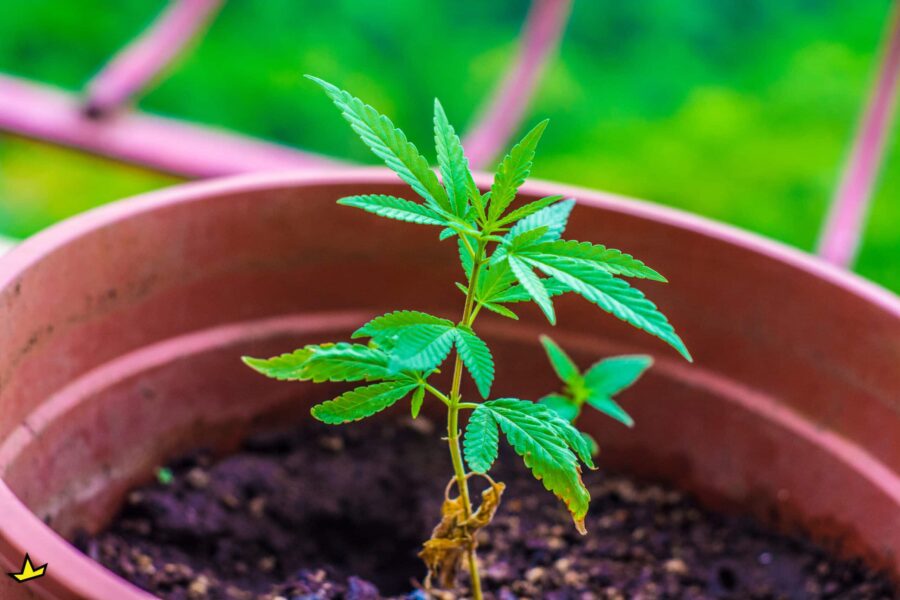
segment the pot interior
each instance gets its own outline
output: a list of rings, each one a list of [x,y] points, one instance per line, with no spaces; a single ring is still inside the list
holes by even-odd
[[[308,406],[340,388],[269,381],[241,365],[240,355],[274,355],[306,343],[341,340],[366,319],[392,309],[418,309],[456,319],[463,301],[452,283],[460,278],[454,241],[439,243],[434,229],[391,222],[333,204],[338,197],[358,193],[406,194],[400,184],[381,170],[336,176],[283,176],[184,186],[87,214],[37,237],[0,262],[0,400],[0,477],[13,496],[0,496],[3,513],[42,521],[65,537],[77,529],[97,530],[107,523],[129,488],[151,476],[153,468],[178,453],[202,445],[226,449],[251,430],[308,416]],[[579,191],[568,237],[606,243],[640,257],[668,277],[670,284],[636,283],[667,314],[697,359],[690,365],[652,337],[634,331],[580,299],[564,297],[557,304],[561,323],[553,329],[532,306],[521,308],[519,323],[486,314],[478,326],[495,355],[497,377],[493,395],[537,399],[558,385],[537,340],[548,332],[584,367],[609,354],[648,353],[657,360],[652,370],[620,399],[638,423],[630,430],[588,411],[579,424],[601,442],[603,464],[674,483],[718,508],[751,512],[784,528],[800,528],[845,552],[864,555],[877,566],[900,572],[900,309],[892,296],[775,246],[690,218],[595,193]],[[0,548],[9,561],[24,541],[0,527]],[[550,183],[525,187],[524,201],[561,191]],[[43,534],[48,548],[57,543],[47,527],[37,524],[29,531]]]

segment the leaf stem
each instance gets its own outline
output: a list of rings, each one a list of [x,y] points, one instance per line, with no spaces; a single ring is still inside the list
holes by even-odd
[[[459,411],[466,403],[460,403],[461,397],[460,392],[463,366],[460,356],[457,352],[455,359],[452,384],[448,407],[448,443],[453,467],[459,493],[463,503],[464,515],[468,520],[472,514],[472,508],[468,486],[467,475],[462,458],[459,437]],[[480,240],[473,259],[473,266],[468,286],[463,314],[460,324],[466,326],[470,326],[474,319],[473,307],[478,276],[484,259],[486,241]],[[471,547],[467,553],[473,599],[479,600],[483,598],[475,548]]]
[[[447,396],[431,385],[425,382],[425,389],[440,400],[449,407],[451,404],[450,398],[447,397]]]

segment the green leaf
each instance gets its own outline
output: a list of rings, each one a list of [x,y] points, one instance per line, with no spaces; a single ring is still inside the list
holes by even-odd
[[[563,419],[569,422],[574,422],[579,415],[580,409],[577,403],[572,399],[560,394],[550,394],[537,401],[541,404],[548,407]]]
[[[444,186],[448,194],[454,214],[461,217],[465,216],[468,209],[468,197],[469,191],[474,185],[460,140],[454,129],[450,124],[439,101],[435,98],[434,111],[434,124],[435,140],[438,162],[443,180]]]
[[[395,127],[391,120],[349,93],[327,82],[307,74],[306,77],[320,85],[342,113],[353,129],[370,149],[433,207],[449,212],[453,212],[447,195],[434,172],[429,167],[428,162],[408,140],[403,132]]]
[[[664,277],[641,261],[616,249],[608,248],[602,245],[569,240],[541,241],[532,246],[518,251],[522,254],[541,261],[547,256],[567,258],[602,269],[612,274],[638,278],[643,278],[663,282],[667,282]]]
[[[569,258],[544,255],[540,260],[530,257],[522,257],[520,260],[539,269],[547,275],[560,281],[596,305],[620,319],[661,339],[671,345],[688,360],[692,360],[683,342],[667,319],[644,294],[624,281],[614,277],[608,272]]]
[[[493,358],[489,349],[485,342],[479,338],[469,327],[458,326],[456,330],[457,336],[456,342],[458,355],[475,382],[481,396],[487,399],[495,376],[495,370]]]
[[[457,235],[456,230],[450,227],[447,227],[440,232],[439,237],[439,241],[443,241]]]
[[[567,384],[571,384],[575,380],[581,377],[580,371],[577,366],[565,352],[548,336],[542,335],[540,340],[554,370],[562,381]]]
[[[481,404],[471,413],[466,427],[463,441],[465,458],[470,469],[474,472],[483,474],[488,472],[498,455],[499,443],[499,435],[497,423],[493,420],[492,411],[488,409],[483,409]]]
[[[417,418],[423,404],[426,389],[423,385],[419,385],[414,392],[411,399],[411,415],[413,419]]]
[[[243,362],[253,369],[271,378],[284,381],[295,380],[300,380],[303,366],[312,354],[312,351],[306,348],[302,348],[290,353],[284,354],[268,359],[260,359],[246,356],[242,357]]]
[[[333,399],[315,406],[310,410],[313,417],[327,424],[338,424],[360,420],[375,414],[389,407],[401,399],[416,387],[417,383],[384,382],[351,390]]]
[[[528,265],[524,263],[514,256],[510,255],[507,260],[512,272],[529,295],[538,305],[544,313],[551,324],[555,324],[556,319],[555,314],[550,296],[541,281],[534,273]]]
[[[531,130],[510,152],[502,161],[496,173],[491,190],[491,197],[489,207],[489,216],[491,220],[498,220],[514,199],[518,189],[525,181],[530,173],[537,145],[549,121],[544,120]]]
[[[519,454],[537,479],[541,480],[545,487],[559,497],[567,506],[580,533],[585,533],[584,519],[589,506],[590,496],[582,481],[579,459],[583,445],[579,444],[573,452],[571,431],[577,431],[548,407],[530,402],[509,398],[484,402],[474,412],[489,411],[493,420],[504,434],[512,447]],[[481,468],[484,463],[476,463]]]
[[[531,296],[523,286],[516,284],[508,288],[504,291],[490,298],[493,302],[504,303],[514,303],[532,300]],[[539,278],[548,296],[553,297],[571,291],[569,287],[562,283],[552,278]]]
[[[575,428],[571,422],[562,418],[549,420],[549,423],[560,437],[566,442],[569,447],[587,467],[593,470],[596,468],[593,462],[591,448],[580,431]]]
[[[489,302],[480,302],[481,306],[495,313],[510,319],[515,320],[519,320],[519,317],[512,311],[502,305]]]
[[[514,223],[550,205],[562,200],[563,196],[559,195],[545,197],[527,204],[511,212],[497,223],[498,228],[506,225]]]
[[[403,329],[394,340],[392,351],[393,362],[392,367],[395,371],[408,370],[430,371],[438,367],[447,357],[457,337],[457,331],[455,327],[442,324],[418,324]]]
[[[507,237],[511,239],[526,232],[543,227],[547,228],[546,232],[535,240],[535,243],[547,242],[558,240],[566,228],[568,219],[575,204],[574,199],[569,199],[545,208],[517,222],[507,233]]]
[[[389,356],[382,350],[359,344],[338,343],[334,344],[311,346],[306,346],[312,353],[301,370],[299,379],[312,381],[316,383],[327,381],[354,381],[380,379],[385,379],[392,375],[388,368]]]
[[[443,226],[447,225],[446,220],[438,213],[426,206],[405,199],[383,195],[361,195],[342,198],[337,201],[338,204],[362,209],[368,212],[384,217],[412,223]]]
[[[417,311],[402,310],[393,312],[374,318],[352,334],[351,338],[369,337],[380,346],[390,347],[398,335],[407,328],[425,324],[440,325],[450,327],[454,325],[451,321],[425,313]]]
[[[590,390],[610,397],[615,395],[634,384],[653,363],[653,359],[646,355],[629,355],[608,358],[595,363],[585,374],[585,382]]]
[[[468,236],[464,241],[463,236],[466,234],[460,234],[458,242],[458,246],[460,261],[467,278],[471,277],[474,261],[473,257],[469,250],[470,247],[474,248],[472,241]],[[469,246],[465,245],[468,241]]]
[[[588,396],[587,404],[629,427],[633,427],[634,421],[620,405],[614,400],[608,396],[599,393]]]

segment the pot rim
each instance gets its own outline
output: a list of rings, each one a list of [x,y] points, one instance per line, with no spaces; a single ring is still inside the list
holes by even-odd
[[[202,201],[221,194],[257,192],[273,189],[353,183],[394,184],[400,182],[396,175],[385,167],[322,169],[241,175],[180,184],[135,196],[96,208],[65,220],[29,238],[0,259],[0,291],[12,284],[21,274],[44,257],[62,249],[69,243],[88,232],[112,226],[135,216],[170,206]],[[900,296],[855,274],[845,271],[809,254],[763,236],[676,209],[621,195],[539,180],[528,180],[522,190],[541,196],[560,194],[576,198],[579,203],[657,222],[727,243],[785,264],[823,280],[900,319]],[[46,580],[44,590],[54,596],[57,592],[90,599],[99,588],[123,600],[146,600],[154,597],[117,576],[73,547],[24,506],[4,482],[0,479],[0,512],[3,516],[3,535],[23,556],[25,551],[41,549],[36,557],[43,562],[49,561],[57,576]],[[474,178],[480,186],[489,187],[491,180],[490,174],[477,173]],[[22,559],[6,556],[13,563]]]

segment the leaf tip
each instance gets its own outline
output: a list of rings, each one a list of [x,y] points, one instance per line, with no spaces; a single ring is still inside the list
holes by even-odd
[[[573,518],[576,530],[583,536],[587,535],[587,531],[584,518]]]

